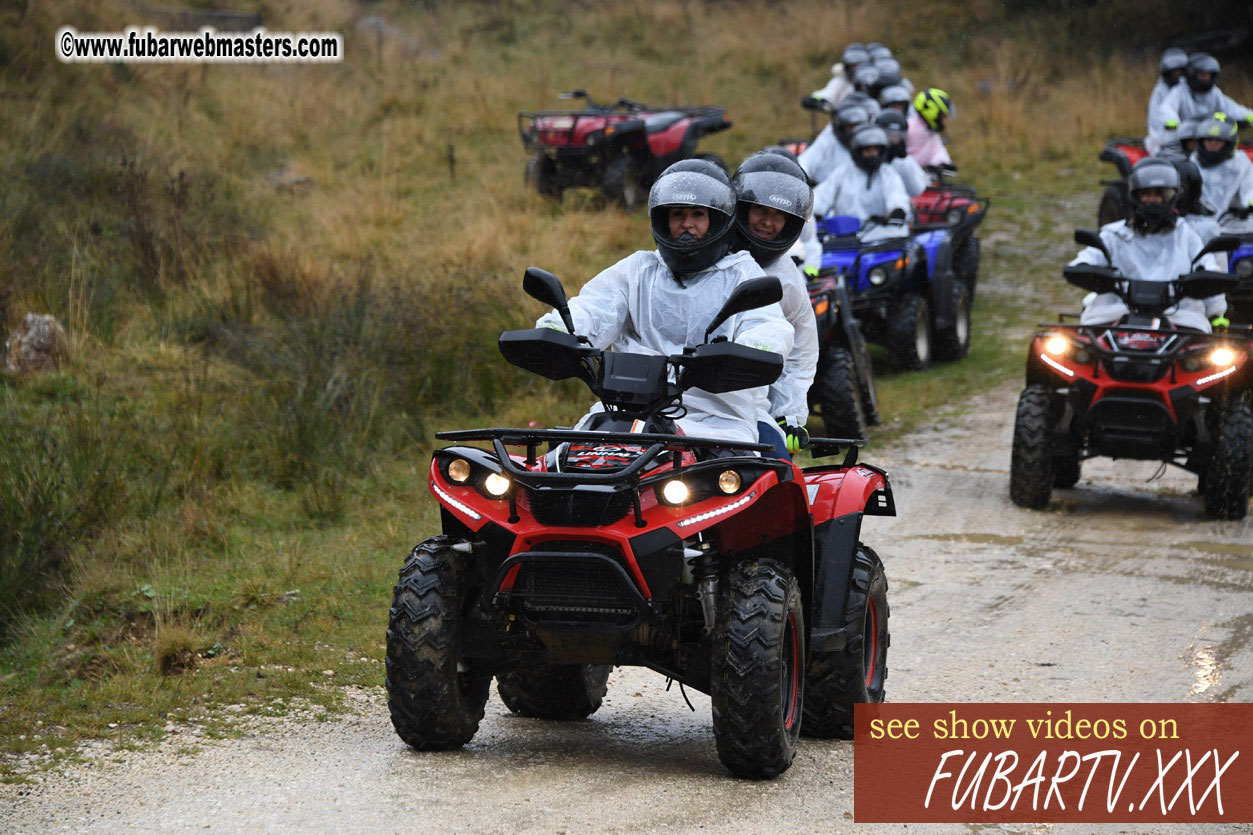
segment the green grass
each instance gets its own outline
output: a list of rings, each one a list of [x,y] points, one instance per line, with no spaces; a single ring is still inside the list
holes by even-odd
[[[54,751],[67,758],[84,739],[148,745],[170,721],[203,724],[212,736],[234,733],[236,710],[261,716],[307,704],[335,710],[344,684],[379,685],[386,612],[396,571],[408,547],[436,530],[439,515],[424,482],[438,428],[571,423],[591,400],[585,390],[516,374],[497,357],[495,334],[533,321],[542,308],[519,291],[523,268],[536,263],[560,275],[570,292],[625,253],[652,245],[645,217],[607,209],[587,191],[554,205],[525,190],[515,111],[556,106],[556,92],[582,86],[598,98],[725,104],[736,126],[701,143],[733,164],[758,147],[812,129],[796,99],[822,84],[842,38],[891,42],[916,83],[944,85],[959,100],[951,146],[966,178],[995,201],[981,232],[985,245],[971,356],[921,374],[889,374],[876,351],[884,423],[866,453],[936,419],[960,420],[960,403],[1019,375],[1030,327],[1080,297],[1059,279],[1073,225],[1091,225],[1104,165],[1095,159],[1102,136],[1137,132],[1153,64],[1100,51],[1064,62],[1066,32],[984,4],[932,3],[909,14],[877,5],[806,0],[792,5],[624,2],[570,12],[563,3],[379,4],[371,8],[430,48],[418,56],[352,36],[353,6],[338,0],[266,3],[266,14],[284,30],[345,31],[349,60],[339,66],[227,67],[60,65],[47,48],[58,25],[105,31],[134,22],[130,5],[53,0],[0,10],[0,252],[0,323],[8,332],[27,310],[55,313],[71,333],[71,361],[57,373],[29,380],[0,374],[0,779],[22,779],[16,753]],[[286,166],[312,180],[296,191],[276,188],[270,176]],[[1247,99],[1248,80],[1226,71],[1224,89]]]

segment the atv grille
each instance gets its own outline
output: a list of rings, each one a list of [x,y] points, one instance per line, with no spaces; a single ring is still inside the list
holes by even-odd
[[[1170,363],[1166,362],[1146,361],[1118,362],[1112,361],[1105,364],[1112,379],[1124,382],[1153,383],[1162,377]]]
[[[1095,453],[1115,458],[1154,459],[1170,453],[1175,448],[1178,427],[1159,398],[1127,395],[1111,395],[1100,399],[1092,407],[1086,420],[1090,433],[1090,445]]]
[[[531,511],[537,521],[544,525],[579,526],[596,526],[613,524],[632,510],[632,495],[630,490],[582,486],[577,488],[530,488],[526,492]]]
[[[538,558],[522,564],[511,594],[520,596],[522,611],[534,621],[626,623],[635,617],[636,611],[622,575],[602,560],[548,560]]]

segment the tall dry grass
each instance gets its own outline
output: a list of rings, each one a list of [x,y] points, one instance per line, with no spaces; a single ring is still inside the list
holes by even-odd
[[[102,32],[139,22],[135,5],[121,1],[46,0],[0,9],[0,324],[7,330],[28,310],[54,313],[72,325],[75,363],[52,383],[0,379],[0,613],[35,587],[97,618],[140,625],[150,616],[134,586],[172,584],[183,589],[184,606],[169,621],[196,634],[247,635],[248,657],[265,655],[265,629],[239,615],[234,564],[264,551],[264,539],[225,533],[248,509],[293,503],[301,518],[282,522],[302,534],[379,502],[378,462],[403,457],[447,421],[556,420],[587,397],[571,388],[566,403],[503,364],[494,345],[499,331],[531,322],[542,310],[520,292],[520,274],[532,263],[556,272],[572,291],[611,262],[651,243],[645,218],[605,207],[590,193],[572,193],[558,206],[526,190],[516,111],[557,106],[556,93],[581,87],[601,101],[624,96],[655,103],[726,105],[735,127],[702,143],[734,164],[757,147],[818,128],[798,105],[799,96],[822,85],[845,42],[879,40],[892,44],[916,85],[948,88],[959,105],[950,135],[954,155],[972,181],[1018,173],[1028,191],[1076,160],[1091,160],[1106,135],[1140,132],[1156,55],[1114,55],[1092,40],[1066,45],[1067,27],[995,0],[928,2],[626,0],[610,4],[531,2],[428,3],[270,0],[263,8],[270,29],[345,32],[348,58],[339,65],[61,65],[52,57],[52,32],[64,23]],[[247,583],[304,582],[340,589],[361,579],[302,575],[298,560],[272,556],[248,567]],[[273,621],[292,631],[353,619],[353,608],[317,610]],[[142,641],[164,657],[185,659],[194,639],[176,631]],[[405,39],[355,29],[364,15],[382,15]],[[356,537],[396,540],[395,513],[382,529],[362,523]],[[1253,88],[1236,72],[1222,85],[1247,101]],[[84,408],[97,401],[107,416],[84,427]],[[1135,3],[1115,0],[1109,8],[1126,13]]]

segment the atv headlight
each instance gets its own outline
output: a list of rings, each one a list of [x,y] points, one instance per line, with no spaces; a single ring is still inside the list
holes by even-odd
[[[455,483],[464,483],[470,478],[471,472],[471,467],[469,462],[464,459],[458,458],[453,460],[448,464],[447,471],[448,478]]]
[[[1246,257],[1238,262],[1235,266],[1235,274],[1238,278],[1245,279],[1253,275],[1253,257]]]
[[[1210,353],[1209,358],[1210,363],[1217,367],[1227,366],[1233,364],[1236,358],[1235,352],[1228,348],[1224,347],[1218,347]]]
[[[946,220],[948,224],[954,225],[960,222],[963,216],[963,210],[959,208],[952,208],[946,214]]]
[[[722,493],[730,495],[735,493],[742,487],[742,479],[738,472],[734,470],[726,470],[719,475],[718,482],[718,488]]]
[[[1058,356],[1064,355],[1067,351],[1069,347],[1069,342],[1063,336],[1052,336],[1045,341],[1045,350],[1050,354]]]
[[[665,483],[662,488],[662,496],[666,503],[673,505],[681,505],[687,501],[690,495],[690,490],[684,482],[678,479],[674,479]]]
[[[511,486],[511,481],[506,476],[496,473],[491,473],[485,479],[483,483],[483,487],[486,492],[492,496],[498,498],[503,497],[509,490]]]
[[[868,276],[869,283],[875,286],[880,286],[886,283],[888,276],[887,270],[883,267],[875,267],[869,271]]]

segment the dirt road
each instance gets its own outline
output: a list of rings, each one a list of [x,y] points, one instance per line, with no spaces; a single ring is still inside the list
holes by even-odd
[[[973,402],[957,427],[919,433],[867,459],[890,469],[900,516],[868,520],[864,536],[883,556],[890,583],[892,643],[887,698],[897,701],[1245,701],[1253,694],[1253,522],[1217,523],[1204,519],[1191,476],[1173,471],[1151,481],[1156,465],[1090,461],[1077,488],[1058,492],[1046,512],[1023,511],[1009,503],[1007,479],[1016,385]],[[179,755],[177,739],[160,752],[118,754],[50,776],[38,786],[0,789],[0,831],[104,831],[634,832],[659,830],[737,832],[839,831],[852,820],[852,743],[805,741],[792,769],[772,784],[729,779],[714,753],[707,698],[692,693],[695,713],[655,673],[618,669],[611,678],[607,704],[587,722],[560,724],[513,718],[494,695],[479,734],[463,752],[424,755],[407,750],[390,729],[381,688],[356,694],[353,714],[327,722],[267,720],[245,739],[208,743],[198,755]],[[1088,833],[1090,825],[1058,829]]]

